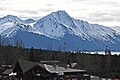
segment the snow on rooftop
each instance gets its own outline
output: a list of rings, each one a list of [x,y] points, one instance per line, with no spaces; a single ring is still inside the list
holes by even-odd
[[[76,69],[68,68],[57,66],[55,67],[51,65],[44,64],[44,65],[46,69],[47,70],[52,73],[59,73],[64,72],[62,73],[69,72],[86,72],[86,70],[82,70]]]

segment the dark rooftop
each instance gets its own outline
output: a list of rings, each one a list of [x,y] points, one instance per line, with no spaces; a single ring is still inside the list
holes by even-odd
[[[13,69],[7,69],[1,74],[4,75],[10,75],[8,74],[12,73]]]
[[[40,63],[34,62],[23,60],[18,60],[18,62],[23,72],[24,73],[29,70],[35,66],[38,66],[46,70],[51,73],[56,73],[60,74],[58,73],[72,72],[86,72],[86,70],[72,69],[74,68],[65,67],[59,66],[61,65],[54,64],[52,63],[59,63],[59,61],[55,61],[57,62],[53,61],[52,62],[50,61],[44,61]],[[51,62],[52,64],[48,64]]]

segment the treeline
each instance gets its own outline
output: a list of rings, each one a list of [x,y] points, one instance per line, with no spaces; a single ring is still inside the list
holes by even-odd
[[[2,71],[2,65],[7,65],[11,64],[14,67],[15,64],[18,59],[23,59],[37,62],[42,61],[53,60],[51,61],[56,60],[57,60],[61,62],[70,63],[77,63],[77,65],[75,67],[79,69],[84,69],[88,70],[88,73],[94,75],[96,75],[102,77],[112,77],[113,75],[117,77],[120,77],[120,55],[108,55],[92,54],[83,52],[79,52],[75,53],[62,51],[53,51],[49,49],[49,50],[36,49],[32,48],[29,49],[20,47],[21,46],[11,46],[7,45],[9,46],[0,45],[0,66],[1,64],[0,68]]]

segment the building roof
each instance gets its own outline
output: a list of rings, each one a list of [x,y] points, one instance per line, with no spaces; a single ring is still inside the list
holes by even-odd
[[[1,74],[4,75],[10,75],[8,74],[12,73],[13,69],[7,69]]]
[[[17,63],[17,65],[18,63],[23,73],[27,72],[29,70],[35,66],[39,66],[43,68],[45,68],[43,64],[38,63],[30,61],[22,60],[18,60]],[[14,72],[15,72],[15,71],[14,70]]]
[[[24,73],[32,69],[33,67],[38,66],[42,68],[51,73],[61,73],[74,72],[86,72],[86,70],[81,70],[77,69],[67,68],[56,65],[45,64],[34,62],[23,60],[18,60],[18,62],[21,68],[23,73]]]
[[[86,72],[86,70],[82,70],[76,69],[68,68],[57,66],[55,67],[51,65],[44,64],[44,65],[46,69],[47,70],[51,73],[59,73],[64,72],[62,73],[73,72]]]
[[[34,62],[23,60],[18,60],[18,62],[24,74],[24,72],[25,72],[35,65],[37,64]]]
[[[53,61],[40,61],[41,65],[42,64],[54,65],[54,64],[58,65],[62,67],[66,67],[66,64],[69,64],[66,62],[67,63],[63,62],[62,62],[55,60]],[[68,65],[71,65],[71,67],[75,67],[77,63],[71,63]]]

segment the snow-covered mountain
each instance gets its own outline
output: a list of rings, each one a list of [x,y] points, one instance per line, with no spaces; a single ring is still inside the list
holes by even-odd
[[[120,26],[113,26],[112,29],[113,29],[117,32],[116,33],[120,35]]]
[[[47,48],[52,47],[53,50],[64,50],[64,49],[69,51],[84,50],[102,50],[106,47],[104,46],[109,46],[110,49],[115,50],[119,50],[120,45],[120,35],[115,29],[108,27],[96,24],[91,24],[86,21],[75,19],[73,18],[64,11],[56,11],[58,12],[53,12],[50,14],[38,20],[29,19],[25,20],[23,20],[17,17],[18,16],[8,15],[2,18],[0,18],[0,32],[1,36],[3,36],[7,39],[9,40],[10,44],[15,44],[17,40],[21,40],[25,47],[31,47],[49,49]]]

